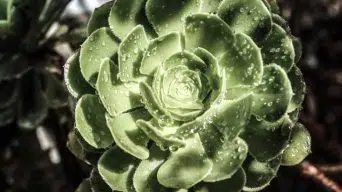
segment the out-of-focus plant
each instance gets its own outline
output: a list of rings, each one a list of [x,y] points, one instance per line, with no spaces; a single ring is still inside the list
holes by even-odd
[[[135,191],[139,192],[180,191],[242,191],[256,191],[266,187],[276,175],[280,166],[291,166],[299,163],[310,153],[310,136],[304,127],[297,122],[305,92],[305,85],[301,72],[296,65],[301,55],[301,47],[299,41],[292,36],[286,22],[277,14],[278,10],[275,1],[248,0],[116,0],[107,3],[95,10],[88,24],[88,38],[82,45],[80,51],[69,59],[65,72],[66,83],[71,94],[78,99],[75,112],[76,129],[70,136],[68,146],[79,157],[96,166],[90,178],[80,185],[78,191]]]
[[[16,120],[19,127],[31,129],[35,127],[43,121],[47,114],[49,107],[56,108],[65,105],[68,97],[68,95],[59,77],[52,73],[53,69],[58,67],[59,63],[57,53],[54,50],[55,40],[58,35],[62,34],[63,30],[56,30],[50,34],[51,25],[57,20],[70,0],[0,0],[0,126],[6,125]]]

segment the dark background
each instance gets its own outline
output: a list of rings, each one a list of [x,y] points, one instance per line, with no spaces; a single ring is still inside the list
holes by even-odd
[[[300,122],[304,124],[310,132],[312,137],[312,154],[306,159],[316,166],[325,165],[337,165],[341,163],[342,157],[342,105],[342,0],[279,0],[282,15],[289,21],[293,34],[301,38],[303,46],[303,55],[299,65],[304,75],[307,85],[307,94],[300,117]],[[73,127],[72,114],[68,108],[51,111],[49,117],[37,131],[19,131],[14,124],[0,129],[0,191],[9,192],[73,192],[83,178],[89,175],[90,167],[75,158],[66,148],[67,134]],[[299,165],[295,167],[281,167],[278,176],[265,191],[282,192],[315,192],[328,191],[322,184],[302,174],[302,169]],[[342,171],[327,172],[326,175],[337,183],[342,183]],[[41,135],[49,137],[50,142],[44,144],[38,139]]]

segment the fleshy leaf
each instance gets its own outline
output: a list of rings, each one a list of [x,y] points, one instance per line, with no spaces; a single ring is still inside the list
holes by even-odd
[[[300,108],[302,103],[304,100],[306,88],[303,76],[300,70],[297,66],[293,66],[289,73],[288,72],[288,77],[291,83],[292,88],[294,95],[292,96],[290,104],[288,108],[288,112],[291,112],[298,108]]]
[[[261,41],[265,37],[266,37],[271,29],[271,15],[269,11],[265,5],[261,0],[224,0],[220,5],[219,9],[218,14],[235,32],[243,33],[251,37],[255,41]]]
[[[230,48],[234,38],[233,33],[229,26],[221,19],[217,15],[207,14],[199,13],[201,14],[195,14],[187,17],[185,21],[185,45],[186,49],[191,51],[199,47],[201,47],[205,49],[218,58],[224,54],[226,50]]]
[[[95,9],[90,18],[88,23],[87,30],[88,36],[98,29],[104,27],[109,27],[108,18],[114,1],[110,1],[106,3]]]
[[[84,78],[88,82],[93,86],[95,86],[101,62],[105,58],[113,58],[116,54],[119,45],[116,39],[109,28],[100,28],[93,32],[81,46],[80,55],[80,67]]]
[[[263,73],[263,63],[260,50],[256,44],[255,44],[251,38],[241,33],[235,34],[235,40],[233,44],[229,44],[229,47],[219,62],[220,66],[225,69],[226,74],[226,83],[228,88],[242,85],[247,86],[255,86],[261,81]]]
[[[266,64],[270,64],[275,63],[282,67],[285,71],[289,71],[293,65],[294,63],[295,58],[295,54],[294,47],[292,43],[292,39],[288,36],[285,30],[283,29],[278,25],[274,23],[273,22],[272,27],[272,28],[270,33],[261,44],[261,50],[263,57],[264,63]]]
[[[105,113],[106,113],[105,109],[100,102],[98,97],[94,95],[86,94],[81,97],[76,106],[75,115],[75,121],[77,129],[85,140],[92,146],[96,148],[105,148],[109,146],[113,143],[113,139],[108,128],[106,124]]]
[[[201,0],[171,0],[173,1],[165,0],[147,0],[146,7],[146,14],[149,21],[153,26],[158,35],[164,35],[172,31],[182,31],[183,27],[183,20],[189,15],[199,12],[200,8]]]
[[[20,81],[15,79],[16,80],[6,81],[0,81],[0,91],[1,89],[0,96],[0,109],[6,108],[7,107],[15,102],[18,97],[19,93],[20,85]]]
[[[293,128],[291,135],[290,141],[288,146],[285,150],[282,155],[282,165],[291,166],[299,164],[300,162],[304,160],[307,155],[311,153],[311,140],[309,132],[306,129],[302,124],[298,123],[296,123],[296,124]]]
[[[191,138],[189,138],[185,141],[187,145],[171,153],[171,154],[167,161],[160,167],[157,174],[157,178],[159,183],[167,187],[176,188],[183,188],[187,189],[193,186],[205,178],[210,172],[213,166],[211,160],[207,156],[201,142],[198,133]]]
[[[90,176],[90,180],[92,192],[112,192],[111,188],[108,186],[99,173],[99,172],[97,168],[93,168],[93,169]]]
[[[0,64],[1,62],[0,69],[0,81],[5,80],[16,78],[18,78],[22,76],[31,69],[31,68],[28,63],[28,59],[29,60],[25,55],[17,53],[16,54],[10,53],[6,53],[1,55],[0,56]]]
[[[17,110],[16,105],[16,103],[14,103],[4,108],[0,108],[0,126],[4,126],[9,124],[13,122],[15,119]]]
[[[166,127],[158,129],[152,122],[148,122],[143,120],[138,120],[136,123],[139,128],[144,131],[146,135],[158,145],[161,149],[166,150],[168,149],[166,148],[176,148],[181,147],[185,145],[184,141],[180,140],[179,138],[175,138],[173,135],[176,129],[172,128],[166,128]]]
[[[284,117],[276,122],[269,122],[253,117],[250,122],[248,126],[245,128],[245,132],[241,135],[243,139],[247,142],[250,154],[256,159],[261,162],[269,161],[269,160],[273,159],[279,155],[286,147],[288,143],[289,139],[291,133],[292,123],[288,117]]]
[[[98,163],[98,169],[100,174],[106,183],[110,186],[112,190],[121,191],[128,191],[128,189],[132,186],[128,186],[130,185],[130,179],[129,177],[134,173],[137,162],[137,159],[130,155],[125,153],[122,151],[117,147],[113,147],[105,152],[101,157]]]
[[[140,24],[142,24],[147,31],[150,36],[153,36],[155,32],[153,30],[151,25],[149,24],[145,15],[144,9],[144,5],[146,1],[147,0],[116,0],[112,8],[111,9],[110,14],[108,20],[110,27],[116,36],[117,36],[121,39],[124,39],[131,30],[135,27]]]
[[[81,72],[79,60],[79,52],[71,56],[67,61],[64,68],[64,76],[66,85],[69,92],[74,98],[78,98],[83,95],[86,94],[90,94],[94,93],[94,90],[88,83],[84,78]]]
[[[280,119],[286,112],[291,99],[293,93],[292,91],[291,84],[284,70],[279,66],[275,64],[272,64],[264,67],[264,72],[263,76],[262,81],[258,86],[255,91],[253,100],[252,111],[255,115],[260,117],[268,121],[276,121]]]
[[[226,140],[224,140],[220,147],[216,150],[213,157],[209,157],[211,158],[213,163],[213,167],[210,173],[204,180],[206,182],[214,182],[221,181],[227,179],[228,179],[234,175],[239,169],[243,162],[247,156],[248,150],[247,144],[241,139],[237,137],[234,141]]]
[[[125,113],[115,117],[112,117],[107,114],[106,116],[107,124],[111,132],[115,142],[121,149],[137,158],[142,159],[147,159],[149,156],[149,151],[147,148],[147,144],[149,139],[142,130],[137,127],[136,122],[139,119],[149,120],[150,116],[147,111],[142,109],[138,109],[129,113]]]
[[[218,8],[220,4],[223,1],[221,0],[203,0],[201,1],[202,5],[201,3],[201,8],[200,12],[211,13],[216,13],[218,10]]]
[[[92,192],[91,188],[91,184],[89,179],[84,179],[86,180],[83,180],[76,190],[76,192]]]
[[[163,164],[167,157],[168,153],[164,151],[161,151],[156,145],[152,145],[150,149],[150,157],[146,160],[141,161],[134,174],[133,180],[134,186],[137,192],[152,192],[163,191],[161,190],[165,188],[159,184],[157,178],[157,172],[159,167]]]
[[[299,39],[296,37],[292,37],[293,44],[295,52],[295,63],[298,63],[302,55],[302,44],[300,40],[301,39]]]
[[[164,36],[162,36],[150,42],[145,53],[144,54],[140,68],[140,72],[143,74],[148,75],[153,75],[158,66],[162,64],[167,58],[176,53],[182,51],[182,47],[181,36],[180,34],[175,32],[176,33],[170,33]]]
[[[275,177],[277,172],[280,165],[280,158],[277,158],[269,162],[264,162],[266,163],[259,162],[250,157],[250,158],[245,161],[243,167],[246,174],[247,178],[246,184],[243,189],[245,191],[258,191],[268,186],[271,180]]]
[[[139,25],[132,30],[129,34],[121,43],[119,47],[118,53],[119,57],[119,77],[121,81],[125,82],[130,81],[134,81],[136,77],[141,76],[139,72],[140,65],[142,60],[143,52],[147,47],[149,42],[145,33],[143,26]]]
[[[124,83],[119,80],[117,76],[119,71],[118,67],[108,58],[103,60],[100,69],[98,77],[97,85],[96,85],[99,96],[102,102],[108,113],[112,116],[116,116],[122,113],[135,108],[142,106],[141,102],[141,98],[139,94],[139,84],[134,82],[128,83]]]
[[[195,192],[241,192],[246,182],[246,175],[243,169],[241,167],[231,178],[224,180],[212,183],[203,183],[198,186],[195,186]]]

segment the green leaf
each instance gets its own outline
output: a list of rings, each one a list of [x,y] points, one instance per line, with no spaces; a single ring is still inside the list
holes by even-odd
[[[74,98],[78,98],[85,94],[93,94],[94,90],[88,83],[84,78],[81,72],[79,60],[79,52],[77,52],[68,59],[64,67],[64,73],[65,83],[67,88],[69,92]]]
[[[265,5],[261,0],[224,0],[220,5],[219,9],[218,14],[229,26],[231,26],[234,31],[238,33],[243,33],[251,37],[255,41],[260,41],[267,36],[271,28],[271,15],[269,11]]]
[[[157,174],[157,178],[159,183],[167,187],[176,188],[183,188],[187,189],[193,186],[205,178],[210,172],[213,166],[211,160],[207,156],[201,142],[198,133],[191,138],[189,138],[185,141],[187,145],[182,148],[178,148],[175,152],[172,152],[170,156],[166,162],[160,167]]]
[[[137,25],[142,24],[147,32],[148,32],[149,36],[154,36],[154,32],[152,28],[148,22],[144,11],[144,6],[146,2],[146,0],[116,0],[112,8],[111,9],[110,14],[108,20],[110,27],[116,36],[117,36],[121,39],[124,39],[130,31],[137,26]]]
[[[147,38],[146,34],[142,25],[139,25],[135,27],[121,43],[119,47],[118,53],[119,57],[119,76],[120,80],[124,82],[133,81],[136,79],[134,78],[141,76],[139,70],[141,63],[143,55],[143,51],[147,48],[149,42]]]
[[[168,153],[160,150],[156,145],[152,145],[150,149],[150,157],[146,160],[141,161],[134,174],[133,180],[134,186],[137,192],[152,192],[163,191],[164,187],[159,184],[157,178],[157,172],[160,166],[163,164],[167,157]]]
[[[280,158],[277,158],[271,161],[267,162],[259,162],[256,160],[250,157],[244,163],[243,168],[246,174],[247,180],[245,185],[243,189],[245,191],[259,191],[268,186],[270,182],[276,175],[280,165]]]
[[[1,89],[0,96],[0,109],[1,109],[5,108],[14,103],[17,99],[19,94],[20,86],[20,80],[13,79],[15,80],[5,81],[0,81],[0,91]]]
[[[144,54],[140,68],[140,71],[142,74],[149,75],[153,76],[153,74],[159,65],[161,65],[167,58],[176,53],[182,51],[182,47],[181,36],[179,33],[173,32],[161,37],[157,38],[150,42],[145,53]]]
[[[298,63],[302,55],[302,44],[299,38],[292,36],[292,41],[294,42],[292,42],[294,47],[295,55],[295,63]]]
[[[146,14],[149,21],[152,25],[158,35],[163,35],[167,34],[171,31],[182,31],[183,27],[183,20],[189,15],[199,12],[200,8],[201,0],[171,0],[173,1],[165,0],[147,0],[146,7]]]
[[[100,28],[93,32],[81,46],[80,55],[80,67],[84,78],[88,82],[93,86],[95,86],[100,66],[103,59],[108,58],[115,58],[117,50],[119,45],[116,39],[109,28]]]
[[[22,78],[21,83],[21,90],[18,113],[18,118],[17,122],[18,126],[24,129],[32,129],[37,127],[46,117],[48,113],[48,107],[45,99],[42,93],[41,88],[41,83],[38,75],[36,71],[32,70]]]
[[[212,157],[210,157],[213,163],[213,167],[210,173],[204,180],[206,182],[215,182],[220,181],[231,178],[239,169],[243,162],[247,156],[248,150],[247,144],[241,139],[240,138],[236,138],[236,139],[232,141],[228,140],[224,140],[217,149]]]
[[[269,122],[253,117],[248,125],[245,129],[241,136],[247,143],[249,148],[249,153],[257,160],[263,162],[271,160],[278,156],[286,147],[288,143],[289,139],[291,133],[292,123],[288,117],[284,117],[276,122]]]
[[[44,90],[43,88],[44,95],[46,99],[48,106],[52,108],[59,108],[64,106],[67,105],[68,100],[68,96],[69,96],[67,91],[63,85],[61,81],[62,80],[57,79],[57,78],[55,75],[47,73],[45,73],[43,74],[43,78]]]
[[[167,150],[167,148],[172,149],[172,150],[176,148],[184,146],[185,144],[181,139],[177,138],[173,135],[175,131],[176,131],[174,127],[170,128],[164,127],[157,127],[156,128],[155,123],[142,120],[137,120],[136,125],[142,130],[143,130],[148,137],[155,142],[157,146],[161,148],[163,150]]]
[[[141,100],[141,96],[139,94],[139,83],[132,82],[130,83],[124,83],[119,80],[117,76],[119,71],[118,67],[108,58],[103,60],[100,69],[96,86],[99,96],[102,102],[108,113],[112,116],[117,116],[132,109],[142,106]]]
[[[310,134],[302,124],[298,123],[297,122],[293,128],[289,144],[285,150],[282,155],[282,165],[291,166],[296,165],[303,161],[306,157],[307,155],[311,153],[311,139]]]
[[[265,6],[269,6],[269,8],[272,13],[277,13],[277,15],[280,11],[280,8],[279,8],[277,0],[263,0],[263,2],[267,5]]]
[[[295,56],[295,52],[294,47],[292,43],[292,39],[288,36],[285,30],[281,28],[282,27],[278,25],[273,23],[271,31],[269,35],[265,40],[261,42],[261,50],[263,57],[264,63],[266,64],[270,64],[275,63],[282,67],[285,71],[289,71],[293,65],[294,64]]]
[[[108,186],[99,173],[98,169],[97,168],[93,168],[92,172],[91,170],[90,180],[92,192],[112,192],[112,189]]]
[[[16,116],[17,108],[15,107],[17,107],[16,103],[14,103],[4,108],[0,108],[0,125],[1,127],[7,125],[11,123],[15,120]]]
[[[107,114],[106,116],[107,124],[111,132],[115,142],[121,149],[139,159],[147,159],[149,156],[149,151],[147,148],[147,144],[149,139],[142,130],[137,127],[136,122],[139,119],[148,120],[151,118],[147,111],[143,109],[138,109],[131,112],[125,113],[115,117],[112,117]]]
[[[106,124],[105,113],[106,113],[105,109],[100,102],[98,97],[94,95],[87,94],[82,96],[80,100],[77,103],[75,113],[75,121],[77,129],[85,140],[92,146],[96,148],[104,148],[109,147],[113,143],[113,139],[109,130]]]
[[[201,47],[205,49],[218,58],[228,50],[231,46],[231,44],[234,39],[233,33],[229,26],[221,19],[217,15],[207,14],[199,13],[201,14],[196,14],[188,16],[185,21],[185,45],[186,49],[191,51],[199,47]]]
[[[203,183],[198,186],[195,186],[195,192],[241,192],[246,182],[246,176],[244,171],[241,167],[231,178],[224,180],[212,183]]]
[[[304,80],[303,75],[300,70],[297,66],[293,66],[291,70],[288,73],[288,77],[291,83],[292,89],[294,94],[291,99],[291,101],[288,108],[288,112],[291,112],[298,108],[300,108],[304,100],[306,89],[305,81]]]
[[[106,3],[95,9],[90,18],[88,23],[87,30],[88,36],[98,29],[104,27],[109,27],[108,19],[109,15],[110,12],[113,5],[114,1],[110,1]]]
[[[91,184],[89,179],[84,179],[86,180],[83,180],[76,190],[76,192],[92,192],[91,188]]]
[[[235,40],[233,44],[229,44],[229,49],[228,47],[225,54],[224,54],[219,62],[220,66],[225,69],[226,77],[226,84],[228,88],[244,85],[242,86],[253,86],[257,85],[261,81],[263,73],[263,63],[261,54],[260,50],[250,37],[241,33],[235,34]]]
[[[202,0],[201,3],[201,7],[200,12],[209,13],[216,13],[218,10],[218,8],[220,4],[223,1],[221,0]]]
[[[262,81],[258,86],[254,92],[253,100],[252,111],[255,115],[261,117],[267,121],[271,121],[273,122],[278,120],[283,117],[287,110],[293,93],[292,91],[291,84],[289,80],[285,71],[279,66],[275,64],[272,64],[264,67],[264,72],[263,76]]]
[[[128,191],[130,183],[130,179],[129,177],[134,173],[137,162],[137,160],[132,156],[123,152],[118,147],[114,147],[109,150],[108,150],[103,154],[98,163],[98,169],[100,174],[106,183],[110,186],[112,190],[121,191]]]

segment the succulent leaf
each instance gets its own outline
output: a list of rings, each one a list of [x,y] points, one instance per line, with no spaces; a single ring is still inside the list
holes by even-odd
[[[110,1],[106,3],[95,9],[93,13],[89,19],[87,30],[88,36],[98,29],[104,27],[109,27],[108,18],[113,5],[114,1]]]

